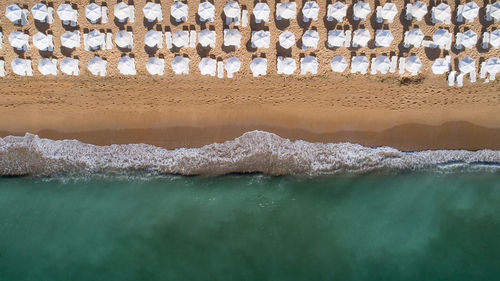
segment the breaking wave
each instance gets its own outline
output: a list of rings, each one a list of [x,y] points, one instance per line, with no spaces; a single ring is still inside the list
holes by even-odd
[[[346,174],[358,174],[375,172],[435,169],[444,171],[466,169],[475,169],[500,171],[500,151],[488,150],[475,151],[453,150],[434,150],[414,152],[403,152],[390,147],[371,148],[351,143],[311,143],[303,141],[291,141],[268,132],[251,131],[233,140],[222,143],[216,143],[197,148],[183,148],[171,150],[151,145],[139,144],[99,146],[83,143],[76,140],[66,140],[58,141],[40,138],[36,135],[28,134],[22,137],[10,136],[0,139],[0,175],[35,175],[40,176],[63,175],[81,175],[85,174],[142,172],[164,174],[199,175],[219,175],[231,173],[262,173],[272,175],[304,175],[308,176]]]

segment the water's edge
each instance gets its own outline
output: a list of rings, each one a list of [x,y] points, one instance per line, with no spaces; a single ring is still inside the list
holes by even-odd
[[[59,141],[44,139],[29,133],[22,137],[10,136],[0,139],[0,175],[31,175],[40,176],[63,175],[75,175],[116,172],[116,173],[141,172],[164,174],[197,175],[221,175],[231,173],[262,173],[272,175],[304,175],[308,176],[384,172],[412,171],[430,169],[446,171],[455,171],[463,169],[476,169],[500,172],[500,150],[467,151],[463,150],[432,150],[413,152],[403,152],[390,147],[371,148],[351,143],[311,143],[303,141],[291,141],[271,133],[260,131],[251,131],[233,140],[222,143],[216,143],[197,148],[184,148],[172,150],[145,144],[136,144],[101,146],[83,143],[76,140],[65,140]]]

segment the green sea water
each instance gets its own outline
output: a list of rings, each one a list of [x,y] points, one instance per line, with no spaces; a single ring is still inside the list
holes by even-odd
[[[372,175],[356,177],[303,178],[238,175],[211,178],[191,177],[99,176],[81,179],[0,178],[0,280],[317,280],[500,280],[500,176],[496,174],[463,174],[410,173],[395,175]]]

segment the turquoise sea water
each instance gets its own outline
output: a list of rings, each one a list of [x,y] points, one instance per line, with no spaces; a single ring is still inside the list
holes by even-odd
[[[409,173],[396,175],[372,175],[356,177],[303,178],[238,175],[211,178],[183,177],[99,176],[81,179],[0,178],[0,280],[290,280],[500,280],[500,176],[496,174],[465,174]]]

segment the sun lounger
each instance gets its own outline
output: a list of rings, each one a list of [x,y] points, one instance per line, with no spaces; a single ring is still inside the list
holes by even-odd
[[[28,77],[29,76],[33,76],[33,74],[32,61],[30,59],[26,59],[27,69],[26,73]]]
[[[108,8],[106,6],[102,6],[101,9],[101,22],[104,24],[108,22]]]
[[[132,5],[130,5],[129,8],[129,19],[130,23],[134,23],[135,19],[135,7]]]
[[[345,47],[350,47],[351,45],[351,32],[352,31],[349,30],[345,31],[345,34],[346,38],[344,44]]]
[[[90,46],[88,45],[87,40],[88,34],[86,33],[85,32],[83,36],[84,40],[84,48],[87,52],[88,51],[90,50]]]
[[[52,52],[53,51],[55,46],[54,45],[53,35],[49,35],[51,34],[47,35],[48,40],[49,42],[48,51]]]
[[[113,45],[112,38],[113,40],[113,35],[110,31],[109,33],[106,33],[106,48],[104,49],[109,50],[111,50]]]
[[[242,18],[241,23],[242,27],[247,27],[248,23],[248,12],[245,8],[242,12]]]
[[[463,5],[459,5],[457,8],[457,22],[461,22],[459,23],[463,22],[463,14],[462,16],[463,8],[464,8]]]
[[[484,32],[482,38],[482,48],[486,50],[489,48],[490,34],[489,32]]]
[[[171,32],[165,32],[165,36],[166,46],[169,50],[170,49],[172,48],[172,39]]]
[[[481,64],[480,71],[480,78],[482,79],[486,79],[486,70],[485,65],[486,67],[486,62],[482,62]]]
[[[474,71],[469,73],[470,82],[473,83],[475,83],[477,80],[477,75],[476,70]]]
[[[53,11],[53,7],[48,7],[48,11],[47,22],[48,24],[52,24],[54,21]]]
[[[460,50],[462,47],[463,33],[460,32],[456,34],[456,39],[455,48],[458,50]]]
[[[4,60],[0,60],[0,77],[4,77],[6,75],[5,68],[5,64]]]
[[[372,58],[371,61],[371,70],[370,74],[373,75],[375,75],[377,72],[376,67],[375,69],[374,63],[376,58]]]
[[[224,78],[224,65],[223,61],[219,61],[217,64],[217,77],[220,78]]]
[[[4,33],[0,32],[0,49],[2,49],[3,45],[3,34]]]
[[[465,74],[463,73],[459,73],[456,78],[457,86],[459,87],[463,87],[463,79]]]
[[[397,61],[398,57],[396,56],[392,56],[391,59],[391,65],[389,71],[391,73],[395,73],[397,66]]]
[[[190,48],[194,48],[196,47],[196,43],[197,37],[196,30],[191,30],[190,33],[189,42],[189,46]]]
[[[456,71],[451,71],[450,73],[449,71],[448,80],[448,84],[450,87],[454,86],[455,83]]]
[[[402,57],[400,58],[399,59],[399,67],[398,65],[399,70],[399,74],[404,74],[405,70],[405,67],[406,59]]]

